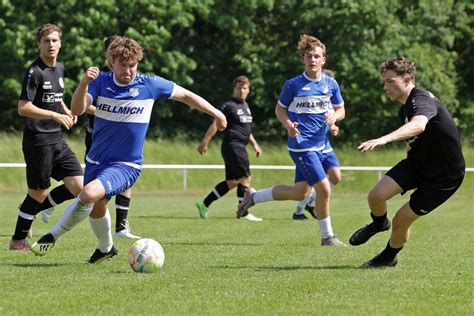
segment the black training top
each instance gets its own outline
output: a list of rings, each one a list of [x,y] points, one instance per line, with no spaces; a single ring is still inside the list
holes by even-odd
[[[241,101],[233,97],[230,100],[223,104],[221,110],[226,117],[227,121],[227,126],[224,131],[223,140],[223,144],[228,143],[240,143],[244,145],[248,144],[251,133],[252,116],[248,105],[246,101]]]
[[[64,65],[57,62],[55,67],[49,67],[38,57],[28,68],[23,81],[22,90],[19,99],[31,101],[36,107],[47,110],[62,113],[61,103],[64,90]],[[62,140],[61,124],[51,119],[35,119],[27,117],[23,139],[37,146],[57,143]]]
[[[422,115],[428,118],[428,122],[425,129],[421,134],[406,140],[412,149],[408,151],[408,157],[422,176],[426,179],[436,183],[453,181],[463,177],[465,170],[465,164],[462,152],[459,132],[451,116],[447,110],[437,98],[430,92],[415,87],[411,92],[406,102],[401,108],[399,112],[399,117],[402,124],[409,122],[415,116]]]

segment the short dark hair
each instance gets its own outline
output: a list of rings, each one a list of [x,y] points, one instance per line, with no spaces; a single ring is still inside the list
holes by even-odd
[[[42,25],[36,29],[36,38],[38,43],[41,41],[42,37],[43,37],[53,32],[58,32],[60,40],[62,36],[62,32],[60,28],[56,25],[49,23],[47,23]]]
[[[233,87],[236,87],[237,84],[246,84],[250,86],[250,81],[247,76],[243,75],[242,75],[240,76],[239,76],[233,80]]]
[[[398,58],[393,58],[386,61],[379,66],[379,70],[382,75],[387,71],[394,71],[397,75],[401,76],[406,74],[409,75],[413,82],[415,81],[416,71],[416,63],[404,57],[396,57]]]

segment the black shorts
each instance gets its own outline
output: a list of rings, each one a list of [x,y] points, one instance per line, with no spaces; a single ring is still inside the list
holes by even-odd
[[[409,159],[404,159],[388,171],[386,175],[393,179],[403,190],[402,195],[406,193],[408,190],[417,189],[411,194],[409,204],[411,208],[417,215],[422,216],[427,214],[442,204],[454,194],[460,186],[463,180],[463,177],[456,179],[451,179],[444,181],[438,181],[435,183],[431,180],[422,177],[412,165]]]
[[[26,165],[27,184],[30,189],[48,189],[51,185],[51,178],[61,182],[65,177],[76,176],[82,176],[83,172],[79,161],[76,156],[65,142],[63,141],[55,144],[39,146],[35,146],[27,144],[23,144],[23,152]]]
[[[223,143],[221,147],[221,154],[224,160],[225,164],[225,176],[226,180],[235,180],[239,179],[243,177],[248,177],[251,175],[250,171],[248,154],[246,149],[246,145],[241,144],[237,143]]]

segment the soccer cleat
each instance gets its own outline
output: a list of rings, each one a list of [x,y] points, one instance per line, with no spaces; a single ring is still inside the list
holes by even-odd
[[[18,240],[11,239],[9,246],[9,250],[28,251],[30,250],[30,246],[27,241],[26,239]]]
[[[391,225],[390,219],[386,219],[384,223],[381,227],[378,226],[373,222],[361,228],[354,233],[351,237],[349,241],[350,245],[356,246],[360,245],[368,241],[371,237],[380,232],[390,229]]]
[[[294,220],[308,220],[308,217],[303,214],[304,213],[300,214],[293,213],[292,218]]]
[[[256,222],[261,222],[262,220],[262,218],[259,218],[250,213],[249,213],[246,215],[241,217],[241,219],[245,219],[246,220]]]
[[[44,235],[36,242],[31,246],[31,251],[36,254],[35,255],[39,256],[43,256],[47,254],[54,246],[55,245],[55,241],[54,237],[51,233],[47,233],[49,234]]]
[[[198,208],[199,215],[201,219],[205,219],[207,218],[207,214],[208,210],[206,206],[205,206],[203,201],[200,201],[196,203],[196,207]]]
[[[124,238],[137,239],[141,239],[141,237],[133,234],[127,229],[123,229],[115,233],[115,237],[118,238]]]
[[[118,254],[118,250],[115,246],[113,244],[111,250],[105,253],[101,252],[99,248],[96,249],[88,261],[88,262],[92,264],[99,263],[105,260],[109,259]]]
[[[44,223],[48,223],[49,220],[53,211],[54,211],[54,207],[53,207],[46,209],[42,211],[41,212],[41,217]]]
[[[340,247],[344,247],[347,245],[334,236],[332,236],[324,239],[322,239],[321,244],[323,246],[331,246]]]
[[[310,213],[311,216],[315,219],[317,219],[317,215],[315,209],[316,208],[308,205],[306,205],[305,208],[306,211]]]
[[[239,205],[238,210],[237,208],[236,216],[238,219],[244,216],[245,212],[251,207],[255,204],[253,200],[254,195],[257,191],[253,188],[249,188],[245,194],[243,199]]]
[[[361,265],[361,268],[377,268],[394,267],[398,264],[398,260],[396,256],[394,258],[390,259],[382,258],[380,254],[370,260]]]

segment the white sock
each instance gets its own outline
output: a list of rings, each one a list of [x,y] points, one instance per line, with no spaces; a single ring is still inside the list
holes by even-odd
[[[299,201],[296,209],[294,213],[294,214],[299,215],[303,214],[304,213],[304,209],[309,200],[314,189],[313,188],[303,200]]]
[[[326,217],[328,218],[321,219],[317,222],[319,222],[320,232],[322,236],[323,239],[334,236],[334,234],[332,228],[330,217]]]
[[[308,202],[309,200],[308,206],[311,207],[315,207],[316,197],[316,192],[313,186],[310,193],[311,194],[309,194],[306,202]]]
[[[92,229],[98,240],[98,248],[102,253],[106,253],[110,251],[113,245],[112,235],[111,230],[111,219],[110,214],[108,208],[104,217],[100,218],[95,218],[89,217],[89,219]]]
[[[265,188],[267,189],[263,189],[256,192],[253,197],[253,200],[255,204],[263,202],[275,200],[274,199],[272,195],[272,188]]]
[[[71,230],[75,226],[85,219],[90,213],[92,211],[93,203],[84,203],[79,200],[79,198],[75,198],[72,203],[68,206],[57,224],[49,231],[54,237],[56,241],[65,233]]]

